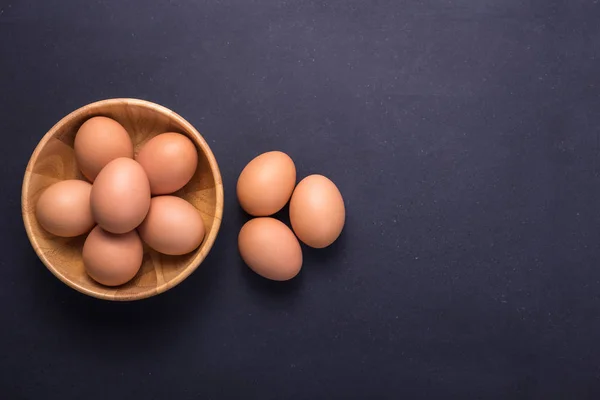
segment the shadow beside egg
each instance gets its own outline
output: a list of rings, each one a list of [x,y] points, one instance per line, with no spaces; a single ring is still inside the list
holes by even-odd
[[[241,230],[241,226],[242,226],[251,219],[255,218],[254,217],[246,213],[242,207],[238,204],[236,204],[237,214],[237,219],[242,222],[239,225]]]
[[[282,209],[275,214],[270,217],[272,217],[279,220],[288,226],[288,228],[292,229],[290,220],[289,211],[289,201]]]
[[[240,257],[239,260],[239,265],[243,270],[243,274],[247,282],[254,292],[263,297],[267,297],[273,299],[280,299],[294,296],[299,291],[303,284],[303,272],[301,268],[300,272],[295,277],[287,281],[275,281],[264,278],[253,271],[248,267]]]
[[[313,248],[308,246],[301,242],[300,241],[303,253],[304,262],[312,265],[316,265],[326,267],[330,267],[337,266],[339,257],[346,251],[346,236],[343,230],[339,237],[330,245],[324,248]]]
[[[282,222],[288,226],[288,228],[292,229],[291,226],[289,214],[289,201],[281,210],[276,213],[272,215],[267,216],[278,220]],[[243,208],[237,202],[236,206],[238,214],[238,218],[241,222],[239,229],[247,222],[252,219],[259,218],[251,215],[245,212]]]

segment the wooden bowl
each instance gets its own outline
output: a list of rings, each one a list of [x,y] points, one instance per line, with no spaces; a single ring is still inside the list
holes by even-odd
[[[207,143],[195,128],[183,118],[165,107],[146,101],[134,99],[110,99],[89,104],[67,115],[46,133],[33,152],[26,169],[22,189],[22,214],[28,237],[39,258],[54,275],[69,286],[85,294],[106,300],[125,301],[144,299],[163,292],[177,285],[192,273],[206,257],[216,238],[220,226],[223,209],[223,188],[219,167],[213,154]],[[194,252],[180,256],[166,256],[145,246],[143,263],[140,270],[134,279],[120,287],[109,287],[99,284],[90,278],[85,271],[81,254],[86,235],[74,238],[57,237],[45,231],[37,221],[35,211],[36,203],[44,189],[56,182],[67,179],[85,179],[77,167],[73,150],[74,138],[79,127],[89,118],[100,115],[112,118],[122,124],[131,136],[136,154],[144,143],[158,134],[169,131],[183,133],[195,143],[199,154],[197,171],[189,183],[175,194],[192,203],[201,213],[206,229],[206,235],[202,244]]]

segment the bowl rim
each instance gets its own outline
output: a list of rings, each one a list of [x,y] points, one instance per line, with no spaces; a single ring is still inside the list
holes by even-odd
[[[165,292],[179,284],[193,273],[204,260],[212,248],[219,232],[222,220],[224,197],[222,179],[219,167],[215,157],[205,139],[188,121],[167,107],[145,100],[133,98],[111,98],[93,102],[74,110],[62,118],[49,129],[36,146],[28,161],[21,189],[21,208],[23,221],[28,238],[38,257],[52,274],[68,286],[82,293],[102,300],[121,301],[131,301],[149,298]],[[25,204],[32,174],[30,173],[42,150],[53,136],[66,124],[76,118],[80,118],[102,106],[114,105],[142,107],[168,116],[173,119],[195,137],[197,143],[208,160],[215,184],[216,196],[216,209],[212,226],[203,243],[204,251],[198,251],[187,267],[172,280],[134,294],[122,295],[116,295],[112,289],[119,290],[116,288],[106,287],[106,291],[95,291],[69,279],[56,268],[52,264],[41,251],[31,227],[32,223],[29,216],[25,211]]]

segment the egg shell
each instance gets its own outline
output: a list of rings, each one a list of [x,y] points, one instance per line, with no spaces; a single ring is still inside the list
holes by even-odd
[[[142,240],[155,250],[168,255],[180,255],[189,253],[198,247],[203,241],[205,234],[205,227],[199,211],[190,203],[179,197],[166,195],[152,198],[149,211],[145,219],[138,228]]]
[[[124,233],[135,229],[144,219],[150,206],[151,196],[149,182],[143,169],[135,160],[128,158],[118,158],[106,165],[98,175],[92,187],[90,202],[93,217],[100,227],[112,233]]]
[[[101,116],[97,116],[89,119],[81,125],[75,137],[74,144],[74,148],[77,164],[85,177],[93,182],[101,170],[111,161],[117,158],[124,157],[133,158],[133,145],[130,136],[123,126],[113,119]]]
[[[310,175],[302,180],[295,189],[290,202],[289,212],[291,225],[296,236],[307,245],[314,248],[323,248],[329,246],[338,238],[342,231],[345,223],[345,210],[344,201],[338,188],[330,179],[321,175]]]
[[[238,179],[236,191],[239,203],[246,212],[253,216],[268,216],[274,214],[283,208],[290,198],[296,182],[296,169],[293,160],[286,154],[280,151],[272,151],[261,154],[249,162],[242,171]]]
[[[277,281],[285,281],[294,278],[301,270],[303,259],[301,247],[293,233],[282,221],[269,217],[262,217],[249,220],[242,228],[238,237],[238,246],[241,257],[250,269],[265,278]]]
[[[47,231],[55,235],[63,237],[73,237],[78,236],[90,231],[94,227],[94,222],[91,211],[90,204],[90,197],[92,186],[90,183],[79,180],[65,180],[56,183],[46,188],[36,203],[36,217],[41,226]]]
[[[168,132],[156,136],[145,143],[135,158],[142,165],[149,179],[152,195],[170,194],[180,189],[188,183],[193,176],[196,170],[198,162],[198,153],[196,148],[192,141],[183,134]]]
[[[137,273],[142,265],[143,255],[143,244],[138,234],[135,230],[122,234],[114,234],[106,231],[97,226],[89,234],[84,244],[82,255],[84,264],[86,271],[90,277],[99,283],[108,286],[116,286],[121,285],[131,280]]]

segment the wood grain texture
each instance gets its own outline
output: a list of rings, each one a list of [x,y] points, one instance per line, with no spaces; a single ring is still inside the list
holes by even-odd
[[[163,292],[177,285],[192,273],[205,258],[214,243],[220,227],[223,209],[223,188],[219,168],[215,158],[206,142],[194,127],[181,117],[165,107],[146,101],[134,99],[110,99],[93,103],[76,110],[59,121],[42,139],[34,151],[27,166],[22,187],[22,214],[27,234],[34,249],[42,261],[53,274],[69,286],[85,294],[106,300],[127,301],[143,299]],[[35,213],[35,205],[42,192],[53,183],[66,179],[84,179],[76,165],[73,147],[75,134],[83,122],[92,117],[100,115],[113,118],[124,126],[131,136],[136,154],[146,141],[159,134],[170,131],[182,133],[191,139],[197,147],[199,156],[197,170],[191,181],[175,194],[192,203],[201,213],[207,232],[203,243],[194,252],[180,256],[169,256],[158,253],[146,246],[142,267],[134,279],[120,287],[106,287],[95,282],[85,273],[81,253],[86,235],[74,238],[59,238],[45,231],[38,223]]]

